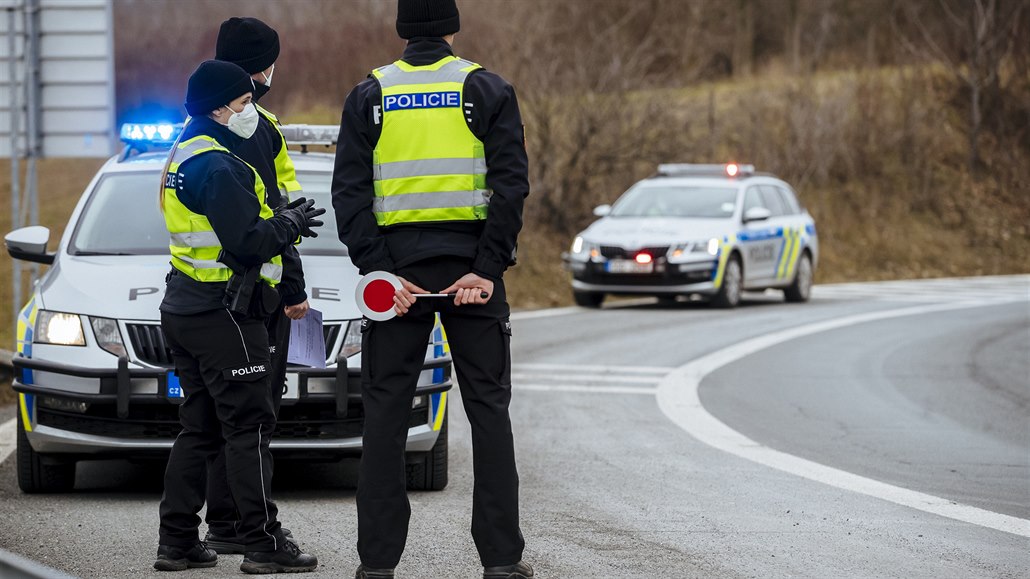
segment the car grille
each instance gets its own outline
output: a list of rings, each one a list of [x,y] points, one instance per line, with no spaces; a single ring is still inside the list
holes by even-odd
[[[637,250],[629,250],[625,248],[617,246],[607,246],[603,245],[599,247],[602,256],[608,259],[632,259],[639,253],[647,253],[655,257],[664,257],[668,252],[670,246],[662,246],[644,247]]]
[[[172,368],[174,364],[169,347],[167,345],[160,325],[152,324],[126,324],[131,346],[137,357],[141,362],[154,366]],[[332,355],[333,349],[342,329],[341,324],[325,324],[323,328],[326,350],[326,356],[327,362]]]
[[[130,343],[138,359],[148,364],[163,367],[170,367],[174,366],[170,350],[167,345],[160,325],[126,324]]]

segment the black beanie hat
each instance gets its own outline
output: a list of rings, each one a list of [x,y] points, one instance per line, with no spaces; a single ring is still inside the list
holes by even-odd
[[[254,91],[254,82],[246,71],[235,64],[216,60],[209,60],[200,64],[190,77],[188,83],[185,107],[190,115],[196,117],[203,116],[227,104],[246,93]]]
[[[458,32],[460,28],[459,12],[455,0],[398,0],[398,13],[396,26],[399,36],[404,39],[410,39],[416,37],[442,37]]]
[[[232,17],[221,24],[216,43],[216,59],[237,64],[250,74],[255,74],[268,69],[277,59],[280,53],[280,46],[277,32],[259,19],[248,17],[244,18]]]

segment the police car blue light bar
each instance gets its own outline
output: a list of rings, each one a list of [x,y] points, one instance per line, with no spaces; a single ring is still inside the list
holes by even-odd
[[[128,143],[157,144],[170,144],[174,142],[182,130],[184,124],[180,123],[175,124],[169,123],[127,123],[122,125],[120,135],[121,141]]]
[[[676,164],[660,164],[658,167],[658,174],[662,176],[716,176],[743,177],[752,175],[755,171],[754,165],[747,165],[735,163],[728,163],[724,165],[716,164],[689,164],[680,163]]]

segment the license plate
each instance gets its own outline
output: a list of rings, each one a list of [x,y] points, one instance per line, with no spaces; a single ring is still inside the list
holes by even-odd
[[[649,274],[654,272],[654,262],[645,263],[641,263],[631,260],[611,260],[605,265],[607,273],[630,274]]]
[[[169,372],[167,379],[167,398],[182,398],[184,397],[178,376],[173,372]]]

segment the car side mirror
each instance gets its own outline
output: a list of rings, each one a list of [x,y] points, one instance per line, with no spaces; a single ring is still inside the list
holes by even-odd
[[[771,211],[764,207],[753,207],[745,212],[743,218],[743,222],[746,223],[754,221],[761,221],[769,219],[771,216]]]
[[[598,217],[604,217],[609,215],[611,211],[611,205],[607,204],[603,204],[594,208],[593,214]]]
[[[12,258],[27,261],[49,265],[53,264],[56,254],[46,252],[50,236],[50,230],[43,226],[31,226],[18,229],[7,234],[4,239],[7,251]]]

